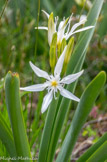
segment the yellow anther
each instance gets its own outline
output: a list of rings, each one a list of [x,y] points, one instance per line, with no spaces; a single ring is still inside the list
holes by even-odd
[[[55,87],[59,84],[55,81],[52,81],[51,84],[51,85]]]

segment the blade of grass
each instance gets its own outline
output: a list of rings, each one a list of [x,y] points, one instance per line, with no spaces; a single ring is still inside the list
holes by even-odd
[[[6,0],[2,11],[0,15],[0,21],[1,21],[1,19],[7,6],[8,2],[8,0]],[[1,22],[0,22],[0,23],[1,23]]]
[[[100,139],[86,151],[77,161],[78,162],[82,162],[88,160],[86,159],[90,159],[89,158],[102,144],[106,141],[107,141],[107,133],[106,133],[101,137],[100,138]]]
[[[0,112],[0,138],[2,142],[5,146],[8,152],[11,157],[17,157],[15,146],[12,133],[11,130],[7,124],[2,114]]]
[[[99,161],[104,162],[106,159],[107,161],[107,151],[106,153],[107,147],[107,141],[105,141],[104,144],[103,144],[98,148],[94,154],[92,154],[92,156],[86,161],[89,162],[94,162],[96,161],[101,162]]]

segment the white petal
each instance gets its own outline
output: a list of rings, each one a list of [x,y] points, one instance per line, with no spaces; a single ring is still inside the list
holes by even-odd
[[[33,85],[26,87],[21,87],[20,90],[28,91],[33,92],[43,91],[48,85],[45,83],[43,84],[39,84]]]
[[[60,83],[69,84],[73,82],[79,78],[83,73],[84,70],[83,70],[79,72],[74,74],[69,75],[63,78],[60,82]]]
[[[58,35],[58,42],[61,42],[64,37],[64,33],[66,25],[65,22],[65,20],[61,21],[59,25],[57,35],[58,33],[57,37]],[[64,25],[65,23],[65,27]]]
[[[64,26],[65,20],[64,20],[62,21],[61,21],[58,27],[58,31],[60,31]]]
[[[69,33],[66,38],[67,39],[71,36],[75,29],[86,22],[87,19],[85,18],[83,19],[79,22],[73,25]]]
[[[46,11],[42,10],[42,11],[47,17],[48,19],[49,17],[49,15]]]
[[[80,20],[80,21],[85,20],[87,20],[87,16],[85,15],[81,15]]]
[[[44,113],[48,107],[51,102],[53,98],[53,91],[52,90],[47,94],[46,94],[43,100],[41,112]]]
[[[95,27],[93,26],[88,26],[86,27],[85,27],[81,29],[77,30],[70,35],[70,36],[76,33],[84,31]]]
[[[55,30],[56,32],[56,28],[58,23],[59,17],[57,17],[59,16],[55,17]]]
[[[48,30],[48,27],[35,27],[35,29],[46,30]]]
[[[53,34],[56,32],[54,20],[52,15],[49,16],[48,25],[48,41],[49,45],[51,45]]]
[[[55,68],[54,73],[55,77],[57,75],[59,75],[59,77],[62,70],[64,60],[67,46],[66,45],[62,53],[57,62]]]
[[[32,63],[31,61],[29,62],[32,69],[35,73],[37,76],[42,77],[46,79],[49,79],[50,78],[47,72],[44,71],[40,69],[33,64]]]
[[[67,29],[66,36],[69,32],[71,23],[73,14],[69,17],[69,20],[66,26],[68,27]]]
[[[69,91],[61,87],[57,89],[61,90],[60,91],[60,93],[62,96],[72,100],[74,100],[78,102],[80,101],[80,99],[74,95]]]

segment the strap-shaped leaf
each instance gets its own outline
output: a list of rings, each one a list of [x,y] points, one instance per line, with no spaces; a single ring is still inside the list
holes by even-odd
[[[56,161],[57,162],[64,162],[68,160],[70,156],[76,142],[78,136],[88,116],[98,95],[99,95],[100,91],[104,84],[106,80],[106,76],[105,72],[100,72],[95,78],[88,86],[84,92],[78,105],[76,109],[76,111],[73,118],[71,125],[67,134],[64,141],[60,152]]]
[[[51,138],[51,132],[53,125],[56,111],[56,107],[58,99],[57,101],[55,100],[53,100],[50,107],[49,108],[45,124],[43,132],[40,146],[39,155],[39,160],[37,161],[41,162],[45,162],[46,160],[47,154],[48,154],[47,150],[48,150],[49,143],[51,139],[50,136]]]
[[[2,142],[5,146],[11,158],[12,157],[17,157],[16,151],[15,147],[12,133],[4,118],[0,112],[0,138]]]
[[[107,141],[105,141],[104,144],[101,145],[96,151],[87,161],[88,162],[105,162],[103,161],[107,160]]]
[[[23,116],[22,111],[20,98],[19,91],[19,77],[17,73],[13,73],[13,75],[10,71],[6,76],[5,83],[5,90],[6,100],[7,108],[11,124],[13,133],[17,155],[18,156],[26,157],[30,158],[31,157],[26,133],[25,128]],[[28,160],[26,161],[31,161],[32,160]],[[23,160],[25,161],[27,160]]]
[[[99,147],[106,141],[107,141],[107,133],[106,133],[101,137],[100,138],[100,139],[86,151],[77,161],[78,162],[82,162],[87,160]]]

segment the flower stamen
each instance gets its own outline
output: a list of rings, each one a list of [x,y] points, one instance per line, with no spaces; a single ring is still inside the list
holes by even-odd
[[[52,81],[51,84],[54,88],[55,87],[58,85],[57,81]]]

